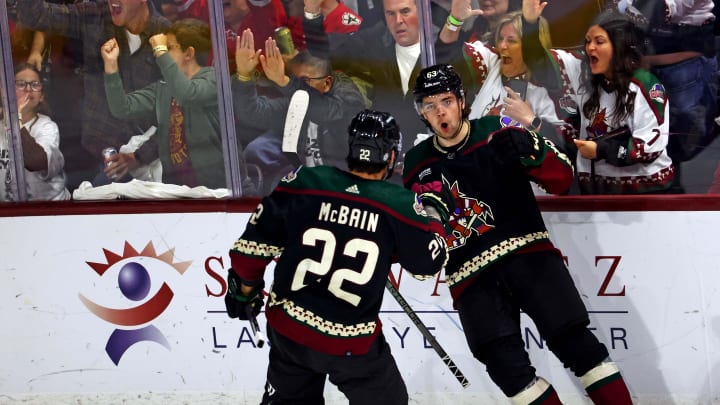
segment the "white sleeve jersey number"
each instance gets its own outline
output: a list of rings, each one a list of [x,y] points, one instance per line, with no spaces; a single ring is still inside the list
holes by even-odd
[[[440,254],[445,246],[445,240],[440,236],[436,234],[435,239],[431,240],[428,245],[428,249],[431,253],[432,260],[435,260]]]
[[[253,225],[256,225],[258,220],[262,214],[264,208],[261,202],[256,208],[256,209],[251,215],[250,220],[249,218],[249,223]]]
[[[347,281],[359,285],[363,285],[369,282],[374,272],[379,253],[379,248],[375,242],[359,238],[355,238],[346,243],[343,250],[343,254],[350,257],[356,258],[359,253],[366,253],[366,258],[360,272],[352,269],[337,269],[332,275],[327,289],[337,297],[355,306],[359,305],[361,297],[342,289],[343,282]],[[320,276],[324,276],[330,271],[337,244],[335,237],[332,233],[326,230],[315,228],[310,228],[303,235],[303,244],[307,246],[317,246],[318,241],[324,243],[320,262],[306,257],[299,263],[296,269],[291,287],[291,291],[297,291],[305,287],[305,278],[308,272]]]

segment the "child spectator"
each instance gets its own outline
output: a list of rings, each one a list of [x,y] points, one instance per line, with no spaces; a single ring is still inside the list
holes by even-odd
[[[48,200],[69,200],[71,196],[66,187],[65,174],[63,170],[64,164],[64,158],[59,148],[60,138],[58,127],[48,116],[39,112],[44,106],[43,84],[39,72],[34,65],[23,63],[15,66],[15,88],[20,120],[20,134],[25,170],[25,179],[27,186],[27,197],[29,201]],[[9,143],[3,142],[0,152],[5,164],[0,166],[0,173],[6,185],[0,189],[0,201],[12,201],[16,199],[12,194],[12,185],[14,181],[11,177],[8,165],[10,161]]]
[[[102,45],[101,52],[105,67],[105,89],[110,110],[116,118],[154,117],[158,123],[158,129],[154,136],[159,148],[159,156],[162,163],[163,182],[193,187],[201,185],[211,188],[226,188],[222,143],[220,132],[215,68],[206,66],[212,47],[210,29],[207,23],[193,19],[184,19],[173,23],[166,34],[157,34],[150,38],[157,64],[160,69],[163,79],[144,88],[126,94],[118,70],[117,60],[119,53],[118,43],[114,38]],[[109,176],[115,174],[111,165],[106,172]]]

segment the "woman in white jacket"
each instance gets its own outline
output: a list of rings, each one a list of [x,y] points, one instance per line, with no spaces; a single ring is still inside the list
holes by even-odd
[[[29,200],[68,200],[72,197],[66,187],[66,182],[64,170],[64,158],[59,148],[60,137],[58,126],[46,115],[39,112],[44,103],[43,86],[38,70],[31,64],[19,64],[15,69],[15,88],[20,120],[20,135],[25,173],[27,195]],[[1,170],[5,171],[3,178],[6,186],[0,192],[0,201],[9,201],[16,200],[13,190],[15,182],[8,167],[4,166]],[[5,154],[9,157],[9,142],[2,146],[8,148]]]
[[[578,149],[577,174],[581,194],[632,194],[668,192],[675,176],[673,165],[667,151],[669,128],[669,103],[665,89],[659,79],[641,66],[646,42],[642,31],[626,17],[613,10],[606,10],[598,16],[587,31],[584,52],[570,52],[554,49],[546,54],[557,68],[556,83],[543,83],[549,87],[556,87],[560,82],[566,96],[579,106],[581,120],[579,138],[574,142]],[[523,36],[523,47],[532,42],[538,47],[537,37],[532,38],[532,26],[538,19],[543,7],[524,7],[527,32]],[[538,11],[535,15],[530,15],[532,10]],[[552,75],[543,75],[546,79]]]

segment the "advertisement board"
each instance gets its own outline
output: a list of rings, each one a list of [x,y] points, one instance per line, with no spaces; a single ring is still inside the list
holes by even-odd
[[[0,403],[55,403],[85,401],[97,403],[182,401],[186,403],[258,403],[262,394],[269,348],[256,346],[248,323],[227,318],[224,305],[225,277],[229,265],[228,250],[241,233],[250,214],[218,212],[39,216],[0,218],[0,275],[0,315],[2,321],[0,359]],[[655,212],[544,212],[553,242],[561,249],[591,316],[591,326],[619,365],[637,403],[707,404],[720,402],[720,259],[715,233],[720,227],[719,212]],[[393,268],[391,279],[471,384],[464,390],[391,295],[387,292],[380,315],[385,334],[404,377],[414,404],[448,404],[509,403],[468,349],[442,273],[430,281],[419,282],[399,267]],[[552,382],[565,404],[589,404],[577,379],[554,358],[530,320],[523,315],[523,335],[537,373]],[[342,394],[328,383],[327,404],[347,403]],[[272,281],[272,267],[265,273],[268,287]]]

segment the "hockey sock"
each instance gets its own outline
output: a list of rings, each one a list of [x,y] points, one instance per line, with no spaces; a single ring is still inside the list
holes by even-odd
[[[630,394],[617,366],[614,362],[608,361],[604,361],[579,378],[594,404],[599,405],[621,405],[632,404]]]
[[[530,384],[524,390],[510,398],[513,404],[518,405],[562,405],[557,394],[553,387],[547,381],[540,377],[538,377]]]

